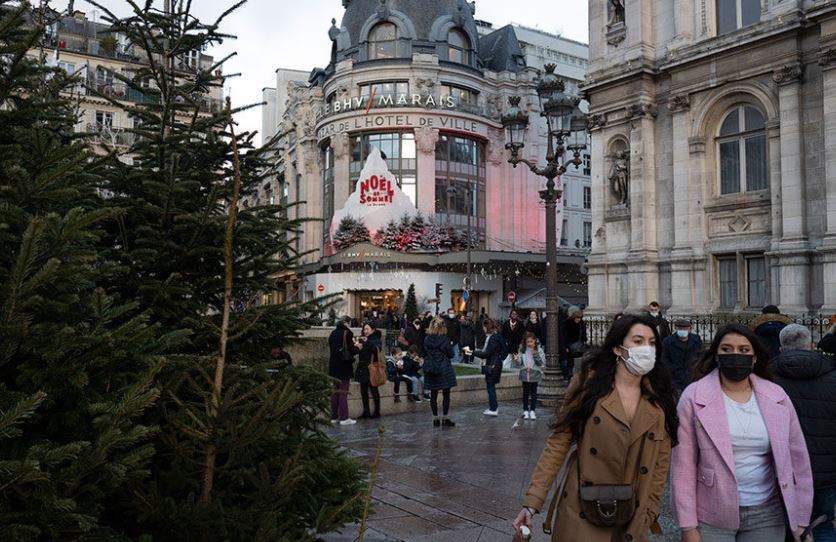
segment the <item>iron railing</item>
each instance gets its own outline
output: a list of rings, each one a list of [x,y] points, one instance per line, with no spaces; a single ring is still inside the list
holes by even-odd
[[[673,320],[685,319],[691,322],[691,331],[699,336],[706,344],[711,341],[718,329],[730,323],[739,323],[747,326],[758,315],[734,314],[684,317],[665,317],[673,331]],[[606,334],[613,322],[612,318],[594,315],[584,315],[584,321],[586,322],[588,345],[602,345]],[[829,316],[820,315],[816,316],[792,318],[795,322],[808,328],[811,332],[813,342],[817,343],[833,323],[829,321]]]

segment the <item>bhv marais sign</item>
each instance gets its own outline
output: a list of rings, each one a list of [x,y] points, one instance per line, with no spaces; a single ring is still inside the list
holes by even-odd
[[[332,237],[336,231],[342,218],[349,216],[361,220],[370,232],[375,232],[383,228],[392,220],[399,220],[404,214],[411,217],[417,214],[417,210],[407,195],[403,193],[388,168],[377,147],[372,147],[355,187],[355,191],[351,194],[342,209],[337,210],[333,217],[330,233]]]

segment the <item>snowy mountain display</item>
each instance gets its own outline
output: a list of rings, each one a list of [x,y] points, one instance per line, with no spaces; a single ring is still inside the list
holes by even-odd
[[[399,219],[405,215],[410,218],[418,215],[418,210],[406,194],[402,192],[394,176],[389,170],[378,148],[373,146],[361,172],[354,191],[349,197],[342,209],[337,210],[332,218],[330,234],[332,241],[336,241],[335,235],[343,218],[349,216],[362,222],[366,227],[371,235],[385,228],[390,221]]]

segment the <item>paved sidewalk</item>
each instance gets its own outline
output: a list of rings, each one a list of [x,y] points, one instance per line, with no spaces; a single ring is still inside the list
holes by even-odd
[[[373,420],[359,421],[355,426],[338,426],[329,430],[333,436],[356,454],[372,459],[377,445],[378,425],[385,428],[384,443],[373,499],[374,512],[369,517],[365,541],[509,542],[513,533],[511,522],[517,513],[530,476],[548,434],[549,414],[544,410],[536,421],[525,421],[516,429],[512,429],[519,408],[501,407],[498,418],[483,417],[481,408],[468,407],[457,409],[453,406],[451,417],[458,425],[453,428],[433,428],[427,402],[416,406],[416,412]],[[663,500],[663,527],[667,534],[651,539],[655,542],[679,540],[671,521],[667,495]],[[357,537],[358,526],[349,526],[341,532],[323,537],[330,542],[354,541]],[[535,518],[535,534],[532,540],[546,542],[548,538],[540,528],[543,516],[538,514]]]

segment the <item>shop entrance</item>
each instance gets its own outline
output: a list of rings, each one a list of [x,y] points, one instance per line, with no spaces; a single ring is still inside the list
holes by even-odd
[[[375,291],[360,291],[355,293],[358,311],[355,316],[360,319],[368,319],[372,317],[375,312],[379,315],[384,315],[390,310],[400,312],[403,305],[403,293],[399,290],[379,290]]]

